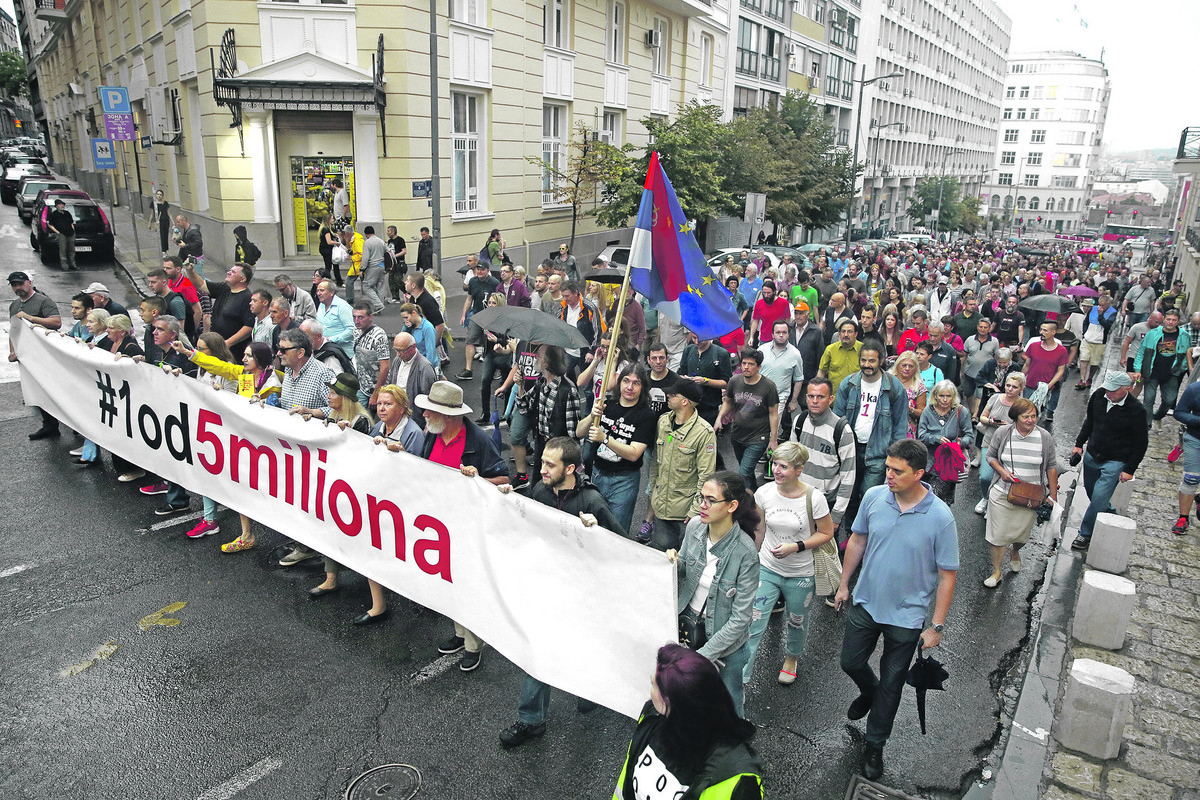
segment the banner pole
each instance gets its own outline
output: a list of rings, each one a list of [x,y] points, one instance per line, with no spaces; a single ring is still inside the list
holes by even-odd
[[[619,337],[623,324],[623,313],[626,302],[629,287],[632,264],[628,264],[626,268],[618,300],[617,310],[612,329],[610,329],[610,346],[607,353],[598,402],[603,402],[612,379],[612,374]],[[597,425],[599,421],[599,413],[593,408],[591,426]],[[644,392],[647,387],[643,387]]]

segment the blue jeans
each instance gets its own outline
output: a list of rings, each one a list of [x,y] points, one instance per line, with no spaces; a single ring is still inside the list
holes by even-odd
[[[781,592],[784,598],[787,616],[785,621],[786,637],[784,651],[785,657],[799,657],[803,652],[807,636],[815,587],[815,577],[784,577],[760,564],[760,582],[753,606],[747,661],[743,674],[744,682],[749,682],[759,646],[769,623],[774,604]]]
[[[856,470],[855,483],[842,525],[844,531],[848,536],[855,519],[863,496],[866,490],[883,484],[886,478],[886,456],[868,459],[866,455],[867,445],[859,443],[856,447]]]
[[[1090,501],[1080,526],[1079,537],[1089,541],[1092,535],[1096,518],[1099,513],[1111,512],[1110,500],[1119,483],[1120,474],[1124,471],[1124,462],[1112,460],[1100,462],[1095,460],[1086,450],[1083,459],[1083,469],[1084,487]]]
[[[749,642],[746,642],[730,654],[719,660],[718,667],[721,679],[732,697],[737,715],[744,719],[744,676],[749,657]]]
[[[731,442],[735,457],[739,463],[737,470],[752,493],[757,487],[757,482],[755,471],[757,464],[766,453],[767,445],[766,441],[744,444],[732,439]]]
[[[1131,311],[1128,315],[1128,323],[1130,327],[1134,325],[1147,320],[1149,316],[1149,312],[1143,313],[1135,313]]]
[[[91,462],[96,460],[99,456],[99,449],[95,442],[89,439],[85,439],[83,445],[83,451],[80,457],[81,460]]]
[[[522,684],[518,708],[518,717],[520,721],[530,725],[539,725],[545,722],[547,716],[550,698],[551,686],[525,674]]]
[[[359,275],[351,276],[347,275],[345,279],[345,301],[351,306],[353,306],[355,299],[355,284],[359,279]]]
[[[1052,413],[1056,410],[1060,397],[1062,385],[1062,380],[1054,388],[1049,391],[1044,411]],[[1024,389],[1022,395],[1025,399],[1029,399],[1033,394],[1037,387],[1033,386]]]
[[[985,449],[979,468],[979,483],[981,491],[981,497],[986,498],[995,477],[995,471],[991,466],[987,458],[987,453]]]
[[[865,740],[868,745],[882,749],[891,733],[896,713],[902,696],[908,669],[920,640],[921,630],[877,623],[861,605],[851,605],[846,621],[840,662],[842,670],[853,680],[862,695],[873,698],[867,722]],[[885,643],[880,661],[880,673],[877,677],[869,662],[881,634]]]
[[[182,485],[166,481],[167,492],[165,500],[166,505],[173,507],[184,507],[190,505],[190,495]]]
[[[607,500],[610,509],[622,528],[615,532],[628,537],[634,511],[640,479],[640,471],[636,470],[625,472],[602,472],[598,461],[591,481]]]
[[[1153,420],[1166,418],[1167,412],[1175,407],[1182,377],[1174,375],[1164,381],[1153,378],[1148,379],[1145,384],[1143,402],[1146,411],[1147,421],[1147,428],[1151,427]],[[1162,406],[1157,412],[1153,411],[1160,387],[1162,392]]]

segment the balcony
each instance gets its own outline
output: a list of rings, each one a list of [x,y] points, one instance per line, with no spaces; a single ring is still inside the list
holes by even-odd
[[[1195,159],[1200,158],[1200,127],[1189,127],[1182,131],[1176,158],[1179,159]]]
[[[762,78],[767,81],[778,82],[780,78],[781,66],[781,60],[777,57],[763,56]]]
[[[678,16],[692,18],[709,15],[712,10],[712,0],[651,0],[652,4]]]
[[[62,22],[68,19],[67,8],[66,10],[67,0],[35,0],[35,18],[49,22]]]
[[[740,74],[754,76],[758,74],[758,66],[759,54],[752,50],[740,47],[737,47],[737,58],[736,71]]]

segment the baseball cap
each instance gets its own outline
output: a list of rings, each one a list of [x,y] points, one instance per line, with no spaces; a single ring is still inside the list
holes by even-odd
[[[798,300],[794,307],[794,311],[811,311],[810,307],[807,302],[803,300]]]
[[[702,398],[702,392],[700,387],[690,379],[682,378],[668,389],[668,394],[676,394],[684,397],[694,404],[698,404]]]
[[[1130,386],[1134,383],[1127,373],[1120,371],[1112,371],[1107,376],[1102,386],[1104,391],[1115,391],[1123,387]]]
[[[110,295],[110,291],[107,286],[99,282],[91,282],[83,291],[88,294],[99,293],[106,296]]]
[[[9,284],[20,284],[30,280],[29,275],[23,271],[13,271],[8,277]]]

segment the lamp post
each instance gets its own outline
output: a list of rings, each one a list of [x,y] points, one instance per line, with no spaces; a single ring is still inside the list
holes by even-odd
[[[887,128],[894,127],[903,127],[905,123],[898,121],[878,126],[874,126],[875,133],[875,141],[872,159],[872,168],[873,172],[872,181],[872,205],[875,205],[874,188],[874,179],[879,176],[878,161],[878,151],[880,136],[879,132]],[[874,220],[874,214],[872,212],[867,214],[868,228]]]
[[[940,229],[941,223],[941,217],[944,188],[945,168],[946,161],[949,156],[959,154],[966,154],[966,152],[961,150],[952,150],[943,154],[941,165],[939,183],[938,212],[935,227],[935,236],[940,240],[940,234],[937,229]]]
[[[859,86],[859,91],[856,120],[854,132],[854,141],[852,165],[852,170],[856,172],[862,108],[862,93],[866,86],[881,80],[905,76],[903,72],[896,72],[867,79],[865,77],[865,63],[861,68],[861,77],[855,81]],[[845,248],[848,256],[850,249],[852,219],[855,191],[855,182],[853,174],[847,207],[846,218]]]

